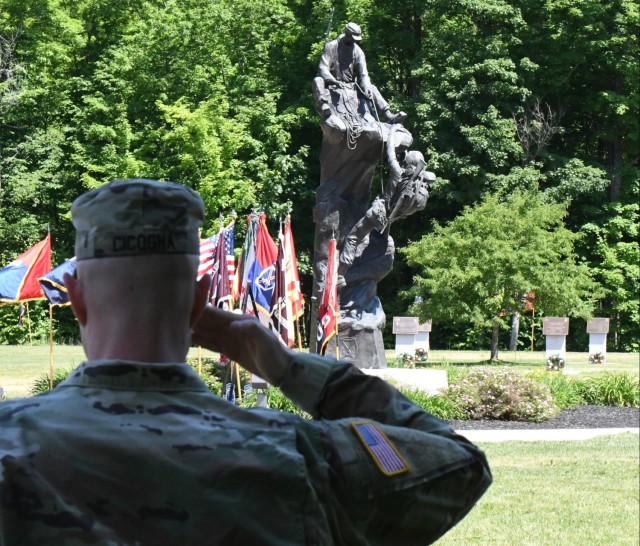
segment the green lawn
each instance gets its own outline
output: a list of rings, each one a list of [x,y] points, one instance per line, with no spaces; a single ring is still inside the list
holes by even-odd
[[[638,434],[626,434],[601,437],[587,441],[478,443],[486,452],[494,477],[494,484],[466,519],[438,542],[438,546],[480,545],[485,546],[544,546],[548,545],[577,546],[639,545],[639,438]]]
[[[49,373],[50,358],[48,345],[26,346],[11,346],[1,345],[0,350],[0,386],[4,386],[8,399],[27,395],[35,379]],[[588,364],[588,353],[567,353],[567,364],[565,370],[566,374],[589,373],[600,373],[606,371],[624,371],[638,375],[640,371],[640,355],[636,353],[607,353],[606,365],[596,366]],[[431,351],[429,355],[429,365],[435,367],[444,364],[478,365],[489,358],[489,351]],[[545,368],[545,352],[509,352],[505,351],[500,353],[500,358],[505,364],[516,365],[524,371]],[[56,345],[53,349],[53,369],[69,369],[79,364],[85,357],[82,346]],[[387,361],[392,364],[395,353],[389,349],[386,353]],[[213,353],[202,349],[202,357],[218,357]],[[190,356],[197,357],[198,349],[193,347],[190,351]]]
[[[35,379],[49,374],[50,364],[49,346],[12,346],[0,345],[0,386],[5,388],[7,398],[14,398],[28,395]],[[82,346],[56,345],[53,349],[52,357],[54,370],[59,369],[69,369],[74,368],[86,358]],[[203,358],[217,356],[203,349],[201,353]],[[198,349],[193,347],[190,351],[190,356],[197,357]]]
[[[640,353],[617,353],[607,352],[605,365],[591,365],[588,361],[588,352],[567,352],[565,372],[569,374],[586,373],[598,373],[604,371],[623,371],[640,375]],[[436,366],[446,364],[481,365],[486,364],[490,355],[490,351],[430,351],[428,360],[429,366]],[[506,365],[515,365],[524,371],[544,368],[546,364],[545,351],[531,351],[520,352],[500,351],[498,360]],[[391,364],[394,360],[394,351],[386,351],[387,362]]]

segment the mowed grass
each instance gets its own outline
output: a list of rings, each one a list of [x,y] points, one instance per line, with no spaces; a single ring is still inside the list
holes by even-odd
[[[494,477],[494,484],[467,517],[436,544],[443,546],[481,545],[486,546],[556,546],[631,546],[639,544],[639,435],[630,433],[601,437],[586,441],[477,443],[486,452]]]
[[[620,353],[606,352],[606,363],[602,365],[593,365],[588,362],[589,354],[585,352],[567,352],[565,370],[566,374],[613,372],[626,372],[638,375],[640,371],[640,353]],[[443,351],[435,350],[428,353],[428,366],[436,367],[449,364],[454,365],[476,366],[487,365],[490,355],[490,351]],[[498,363],[493,365],[515,366],[523,371],[546,368],[546,356],[544,351],[524,351],[520,352],[500,351]],[[395,360],[394,351],[388,350],[385,352],[388,364]]]
[[[14,398],[28,396],[35,380],[49,374],[50,366],[50,353],[49,346],[14,346],[0,345],[0,386],[5,388],[6,398]],[[86,359],[82,346],[60,345],[53,346],[52,359],[54,371],[60,369],[72,369]],[[201,349],[202,358],[218,357],[214,353]],[[191,348],[189,356],[197,358],[198,348]]]
[[[27,396],[36,378],[49,374],[50,362],[49,345],[19,346],[0,345],[0,386],[4,387],[8,398]],[[606,364],[598,366],[588,364],[588,353],[567,353],[567,364],[564,373],[569,375],[583,373],[593,374],[608,371],[623,371],[638,375],[640,371],[640,355],[636,353],[607,353]],[[430,351],[428,367],[438,367],[446,365],[480,366],[489,359],[489,351]],[[524,371],[544,369],[546,360],[544,352],[509,352],[505,351],[500,353],[500,361],[505,365],[513,365]],[[73,369],[86,358],[81,346],[57,345],[52,348],[53,369]],[[193,347],[188,356],[196,358],[199,350],[203,358],[217,358],[217,354]],[[394,362],[394,351],[386,350],[386,357],[389,364]]]

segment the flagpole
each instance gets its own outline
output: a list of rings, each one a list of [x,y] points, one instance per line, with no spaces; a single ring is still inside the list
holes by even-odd
[[[50,331],[49,342],[49,355],[50,389],[51,391],[53,388],[53,327],[52,323],[53,317],[53,305],[49,304]]]
[[[340,308],[339,301],[338,288],[336,285],[335,289],[336,293],[336,305],[335,322],[335,326],[334,335],[336,343],[336,359],[338,360],[340,359],[339,342],[339,320]],[[336,263],[337,261],[337,255],[336,257]],[[337,270],[337,264],[336,266],[336,272]]]
[[[25,303],[27,317],[30,346],[32,346],[32,334],[30,317],[29,308],[29,303],[27,300]]]
[[[534,349],[534,336],[535,322],[534,323],[535,316],[535,308],[532,308],[532,321],[531,340],[531,350],[533,353]]]
[[[302,339],[300,329],[300,320],[299,318],[294,321],[294,325],[296,332],[298,340],[298,349],[302,351]]]
[[[240,372],[239,365],[237,362],[235,366],[236,378],[238,392],[237,396],[240,402],[242,402],[242,391],[241,387]]]

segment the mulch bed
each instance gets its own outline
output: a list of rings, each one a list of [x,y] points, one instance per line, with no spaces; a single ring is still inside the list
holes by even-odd
[[[549,420],[538,423],[515,421],[481,420],[452,420],[447,422],[454,430],[513,429],[581,429],[604,428],[640,428],[640,408],[608,406],[592,406],[586,405],[570,410],[563,410],[555,417]]]

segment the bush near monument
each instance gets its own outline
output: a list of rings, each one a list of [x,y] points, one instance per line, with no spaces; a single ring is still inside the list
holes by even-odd
[[[460,382],[449,387],[446,395],[457,401],[467,415],[469,419],[485,419],[540,422],[548,419],[556,415],[558,411],[548,387],[512,369],[483,367],[471,371]]]

